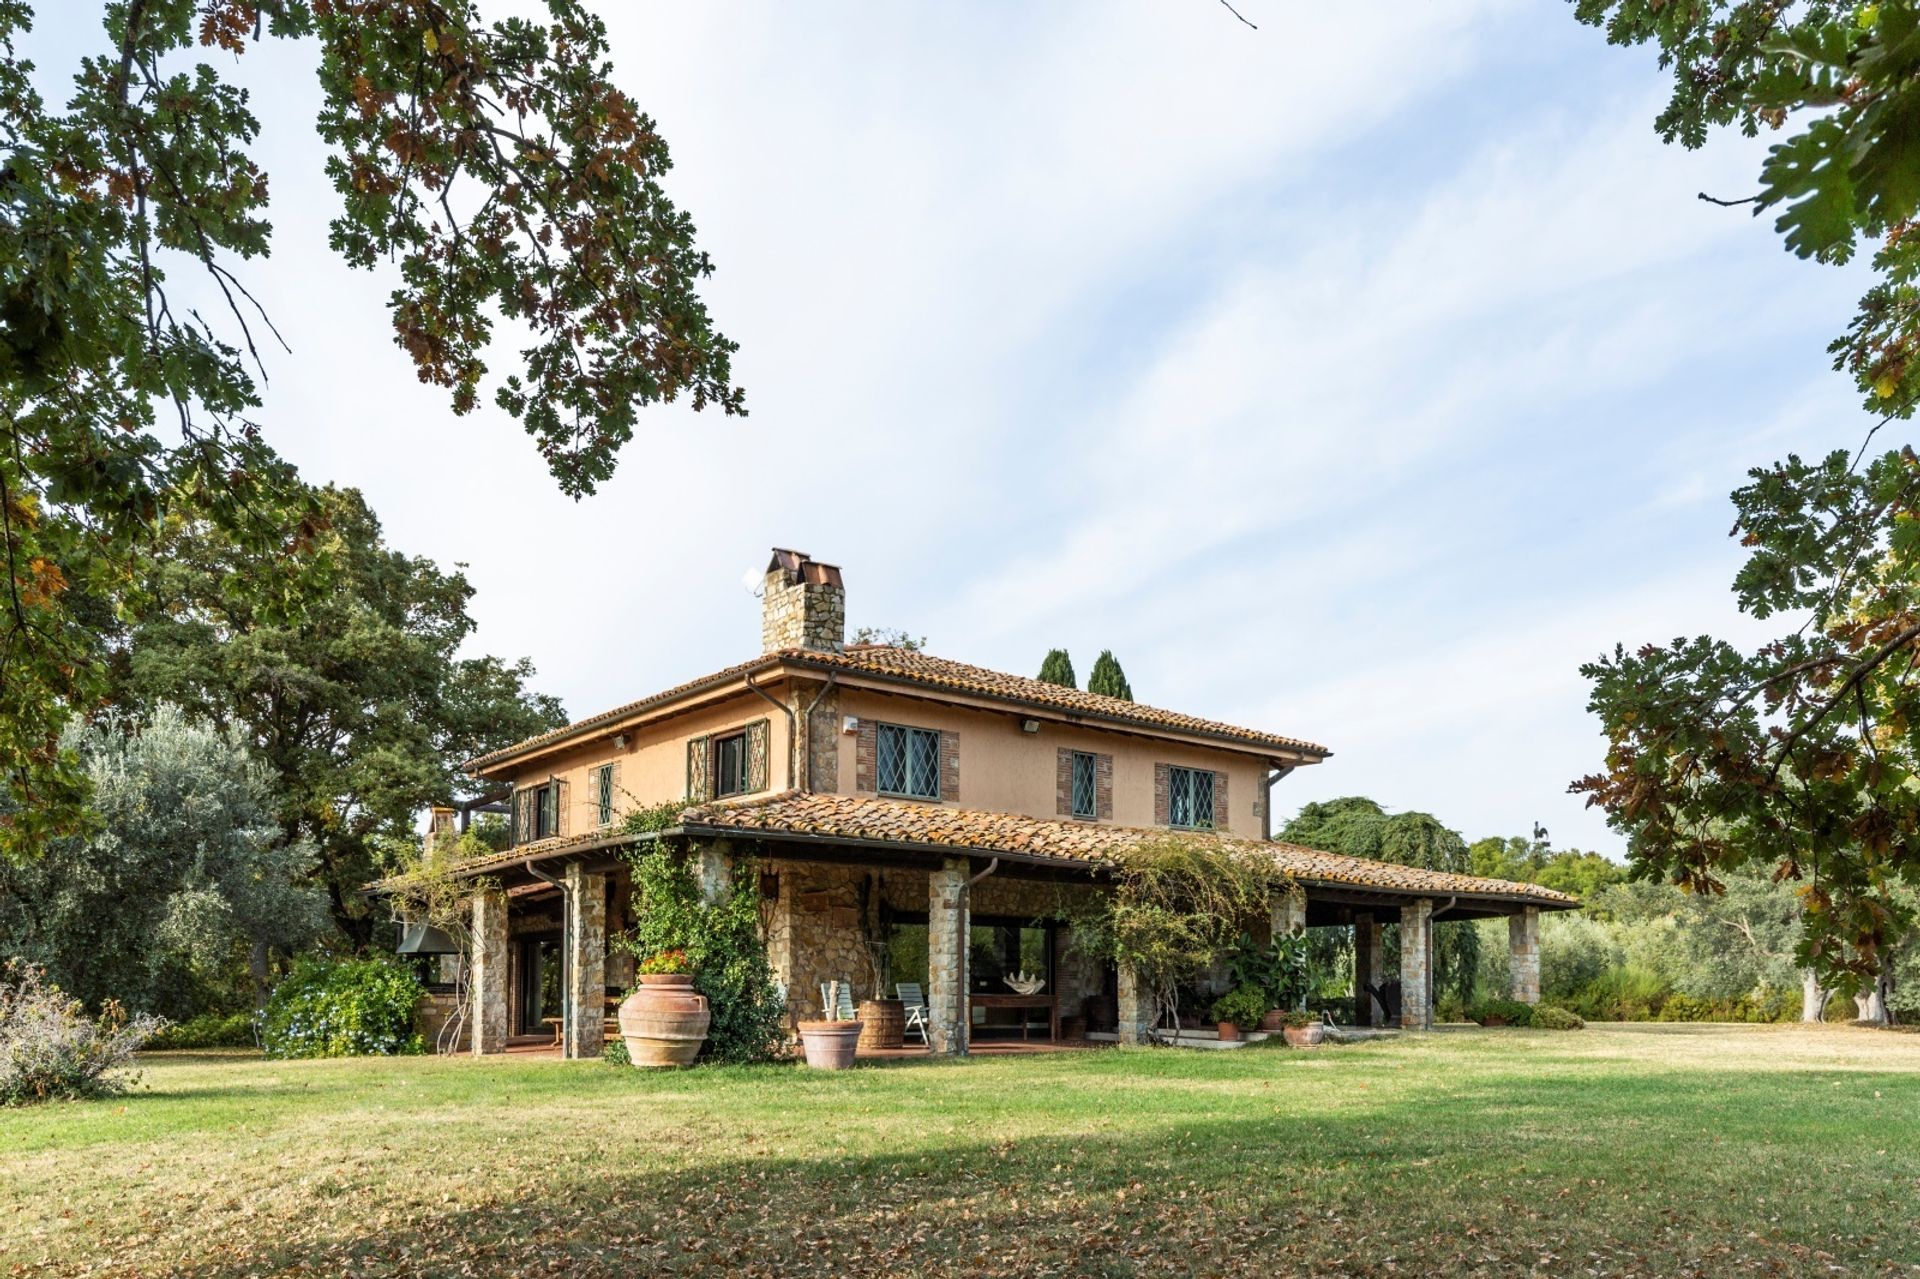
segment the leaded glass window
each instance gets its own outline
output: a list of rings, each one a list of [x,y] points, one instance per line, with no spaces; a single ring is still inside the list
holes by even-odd
[[[1175,827],[1210,830],[1214,825],[1214,774],[1209,771],[1169,767],[1169,824]]]
[[[607,764],[594,769],[592,776],[592,797],[595,808],[596,824],[602,826],[610,825],[613,818],[614,784],[613,779],[614,765]]]
[[[879,792],[922,798],[938,799],[940,792],[940,739],[937,731],[882,724],[876,727],[876,781]]]
[[[1075,817],[1092,818],[1097,816],[1097,759],[1093,753],[1075,752],[1072,756],[1071,792],[1072,813]]]

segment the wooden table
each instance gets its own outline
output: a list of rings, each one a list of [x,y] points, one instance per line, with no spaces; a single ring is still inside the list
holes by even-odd
[[[973,1006],[984,1008],[1035,1009],[1043,1008],[1048,1011],[1050,1040],[1059,1040],[1059,1007],[1056,995],[1038,993],[1033,995],[1005,994],[974,994],[970,996]],[[1027,1020],[1023,1017],[1021,1027],[1023,1041],[1028,1038]]]

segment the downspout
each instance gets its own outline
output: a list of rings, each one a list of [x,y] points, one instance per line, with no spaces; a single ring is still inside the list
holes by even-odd
[[[827,693],[837,686],[837,673],[829,672],[821,689],[808,706],[804,714],[804,721],[806,732],[807,761],[804,791],[811,794],[814,789],[814,783],[812,767],[813,757],[811,736],[814,712]]]
[[[1275,784],[1289,775],[1298,766],[1294,765],[1279,765],[1265,775],[1262,781],[1261,823],[1262,841],[1271,841],[1273,837],[1272,830],[1272,790]]]
[[[572,1020],[572,983],[570,970],[573,952],[571,933],[573,909],[573,893],[564,880],[553,878],[529,863],[526,868],[533,877],[560,890],[563,904],[562,927],[562,970],[561,993],[562,997],[561,1020],[563,1057]]]
[[[996,871],[1000,863],[1000,858],[996,856],[991,859],[986,868],[973,876],[967,882],[966,888],[970,891],[973,886]]]
[[[751,674],[743,676],[743,682],[758,695],[781,711],[786,717],[789,725],[789,758],[785,790],[794,790],[797,761],[797,749],[798,729],[797,718],[792,708],[773,697],[753,681]]]

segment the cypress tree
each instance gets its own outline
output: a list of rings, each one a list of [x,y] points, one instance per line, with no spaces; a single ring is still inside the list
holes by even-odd
[[[1132,691],[1120,665],[1109,650],[1103,650],[1096,661],[1089,678],[1087,691],[1130,701],[1134,700]]]
[[[1055,648],[1050,650],[1044,659],[1037,678],[1041,681],[1072,688],[1078,688],[1077,679],[1068,651],[1062,648]]]

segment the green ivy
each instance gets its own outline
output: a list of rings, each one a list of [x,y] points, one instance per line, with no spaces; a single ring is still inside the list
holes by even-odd
[[[732,891],[716,904],[703,900],[694,868],[694,849],[674,840],[659,840],[626,853],[632,872],[636,922],[630,933],[616,942],[641,960],[667,950],[684,950],[693,970],[695,988],[708,999],[711,1018],[704,1058],[729,1064],[773,1059],[785,1042],[785,1013],[759,925],[758,875],[751,860],[734,863]],[[648,809],[630,817],[629,826],[648,817]]]

